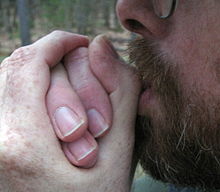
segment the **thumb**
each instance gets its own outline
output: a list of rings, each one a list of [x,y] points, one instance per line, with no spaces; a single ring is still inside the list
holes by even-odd
[[[128,86],[124,87],[124,86],[128,84],[124,81],[132,82],[131,86],[137,84],[139,84],[138,79],[135,73],[133,68],[124,62],[122,60],[119,56],[115,50],[113,46],[104,35],[98,35],[93,41],[90,45],[90,51],[89,49],[91,67],[93,72],[97,77],[106,89],[109,94],[113,93],[118,87],[123,86],[121,87],[128,88]],[[137,86],[137,88],[141,86],[137,85],[135,85]]]
[[[135,71],[134,67],[130,66],[123,61],[122,60],[114,49],[113,45],[109,42],[105,36],[101,35],[95,38],[89,47],[89,54],[90,66],[92,71],[103,86],[106,90],[111,99],[115,94],[117,94],[115,102],[125,97],[127,101],[127,99],[132,98],[137,98],[133,101],[136,103],[140,92],[141,83],[140,85],[139,79]]]
[[[134,71],[134,69],[122,62],[119,57],[114,50],[112,45],[108,42],[106,38],[102,36],[97,36],[90,45],[89,50],[90,63],[92,71],[103,86],[106,90],[109,95],[113,110],[113,122],[111,130],[109,134],[99,140],[100,145],[100,162],[104,159],[103,163],[108,162],[108,167],[114,166],[115,162],[118,165],[119,161],[124,162],[122,166],[125,166],[125,171],[129,167],[131,163],[132,153],[134,141],[134,128],[137,110],[137,106],[140,89],[140,83],[137,76]],[[110,159],[107,162],[106,159]]]

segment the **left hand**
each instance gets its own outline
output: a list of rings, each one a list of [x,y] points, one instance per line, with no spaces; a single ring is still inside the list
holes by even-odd
[[[60,192],[95,192],[110,192],[114,191],[125,192],[129,191],[130,181],[130,173],[134,139],[134,125],[135,121],[137,104],[140,88],[138,79],[131,69],[126,66],[111,52],[107,42],[99,37],[94,40],[89,49],[90,66],[94,74],[108,94],[112,106],[113,116],[111,131],[104,137],[99,140],[99,152],[98,161],[94,168],[85,170],[72,166],[64,156],[56,137],[53,132],[51,123],[47,113],[47,109],[45,105],[45,99],[48,89],[50,77],[48,66],[53,66],[60,61],[65,54],[76,47],[86,43],[82,38],[72,34],[56,32],[25,48],[21,49],[12,55],[9,59],[5,60],[0,71],[0,101],[1,105],[0,112],[0,173],[0,191],[10,191],[25,192],[29,191]],[[96,144],[86,136],[90,144],[95,147]],[[65,144],[64,151],[67,153],[68,149]]]
[[[66,155],[70,162],[77,166],[89,168],[94,165],[96,161],[97,150],[98,146],[92,149],[85,140],[85,132],[95,144],[96,142],[94,138],[99,138],[104,135],[105,135],[111,126],[112,112],[111,106],[108,95],[100,83],[90,70],[89,61],[88,48],[84,47],[74,50],[65,57],[65,65],[67,73],[61,64],[52,70],[51,83],[47,96],[47,106],[55,131],[62,142],[62,145],[68,146],[69,150],[73,152],[73,156],[68,153]],[[62,133],[66,131],[69,131],[63,135]]]
[[[98,157],[98,161],[92,169],[85,170],[81,173],[80,169],[74,171],[76,178],[81,178],[74,183],[77,185],[76,191],[82,192],[95,191],[99,192],[108,191],[116,191],[125,192],[129,191],[131,179],[131,167],[134,138],[134,125],[136,114],[137,103],[140,89],[140,85],[138,79],[131,69],[120,60],[109,43],[102,37],[97,37],[91,44],[88,50],[85,48],[80,48],[72,52],[67,56],[65,65],[71,80],[72,80],[73,90],[78,90],[77,87],[84,83],[91,83],[94,81],[87,81],[87,79],[95,79],[98,85],[100,86],[96,95],[103,92],[103,97],[108,96],[113,112],[113,123],[110,132],[102,138],[98,139],[99,150]],[[77,165],[74,153],[76,149],[75,142],[63,143],[63,149],[67,157],[73,164]],[[52,78],[58,78],[67,80],[65,69],[60,66],[56,68]],[[91,87],[85,87],[88,88],[88,92],[81,92],[92,96],[93,93]],[[90,63],[88,62],[87,51],[89,52],[89,59]],[[62,83],[64,86],[68,82]],[[86,184],[81,185],[82,181]],[[81,79],[86,80],[80,82]],[[81,94],[80,90],[77,94]],[[90,162],[93,162],[91,157]],[[54,90],[52,87],[50,91]],[[92,186],[91,183],[95,183]]]

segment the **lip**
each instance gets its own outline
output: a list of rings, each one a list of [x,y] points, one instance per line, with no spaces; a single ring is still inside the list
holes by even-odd
[[[151,88],[148,88],[146,89],[141,93],[140,98],[140,103],[143,104],[147,104],[150,100],[152,96],[152,92]]]
[[[138,112],[140,115],[144,114],[149,107],[152,99],[152,89],[150,88],[146,88],[141,94],[139,100]]]

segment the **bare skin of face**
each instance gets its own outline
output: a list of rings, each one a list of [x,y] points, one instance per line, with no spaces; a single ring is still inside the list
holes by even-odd
[[[127,28],[142,35],[141,39],[137,40],[130,45],[130,58],[132,63],[136,64],[138,70],[142,79],[144,87],[140,100],[139,109],[139,117],[137,123],[137,147],[142,165],[147,172],[157,179],[183,186],[189,186],[205,188],[220,188],[220,145],[219,141],[220,107],[220,83],[219,79],[220,53],[219,49],[220,43],[219,35],[220,31],[219,11],[220,3],[214,0],[208,2],[204,0],[200,1],[179,1],[177,9],[173,16],[166,20],[159,20],[154,14],[151,8],[150,1],[143,1],[119,0],[117,10],[122,23]],[[134,27],[135,22],[138,27]]]

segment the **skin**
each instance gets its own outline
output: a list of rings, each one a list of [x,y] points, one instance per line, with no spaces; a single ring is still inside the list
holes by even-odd
[[[155,15],[150,1],[146,1],[118,0],[117,8],[117,12],[122,24],[128,29],[140,34],[144,40],[131,44],[131,61],[135,62],[140,73],[143,78],[143,84],[147,84],[148,89],[144,91],[140,99],[139,110],[142,119],[138,123],[138,128],[142,127],[142,131],[137,140],[141,138],[143,143],[139,144],[142,148],[139,153],[143,167],[154,177],[163,181],[172,183],[183,186],[189,186],[205,188],[219,188],[219,144],[218,140],[219,136],[218,132],[219,128],[219,98],[220,94],[219,90],[219,49],[220,43],[219,34],[220,30],[219,11],[220,2],[213,0],[208,2],[204,0],[200,1],[179,1],[177,9],[173,16],[165,20],[160,19]],[[142,137],[144,130],[146,137]]]
[[[185,86],[183,90],[187,91],[187,87],[192,87],[195,83],[200,84],[198,88],[205,90],[208,94],[208,90],[214,94],[218,94],[219,84],[215,76],[213,76],[213,72],[217,72],[214,67],[219,63],[219,36],[217,35],[220,30],[218,17],[219,17],[218,7],[219,3],[216,1],[209,1],[179,2],[178,8],[173,16],[167,20],[161,20],[157,18],[152,10],[148,7],[150,3],[147,1],[142,1],[118,0],[117,11],[122,24],[130,30],[134,31],[142,35],[144,39],[150,40],[154,43],[157,44],[158,52],[163,54],[176,65],[180,65],[178,67],[181,71],[180,77],[181,83]],[[137,29],[133,29],[127,22],[128,19],[133,19],[141,23],[144,27]],[[139,109],[144,112],[147,107],[143,105],[143,109]],[[131,9],[131,7],[135,7],[135,9]],[[204,97],[208,97],[207,93]],[[208,32],[212,30],[212,33]]]
[[[111,103],[112,109],[112,121],[111,132],[101,139],[98,140],[99,146],[99,150],[98,161],[93,169],[83,169],[72,166],[68,159],[79,166],[88,165],[88,161],[82,162],[77,162],[69,155],[68,150],[71,150],[72,142],[60,143],[55,134],[52,122],[46,108],[45,101],[48,91],[52,91],[60,86],[61,80],[65,89],[61,89],[65,96],[71,96],[76,99],[74,89],[69,89],[65,74],[65,70],[60,66],[55,66],[68,52],[73,51],[82,46],[87,46],[88,42],[86,37],[65,32],[55,31],[29,46],[18,49],[8,58],[3,61],[0,72],[0,83],[1,88],[0,97],[1,106],[0,153],[0,191],[15,191],[22,192],[33,191],[58,192],[62,191],[66,192],[79,191],[85,192],[94,191],[112,191],[112,189],[116,189],[121,192],[129,190],[130,186],[132,153],[134,142],[134,128],[136,110],[129,111],[130,108],[137,109],[138,98],[140,87],[140,83],[136,74],[123,63],[111,49],[109,43],[101,36],[97,37],[89,46],[89,54],[91,59],[90,66],[93,72],[94,76],[101,84]],[[92,135],[86,130],[84,134],[80,139],[85,138],[97,149],[97,144]],[[65,105],[77,106],[79,110],[79,114],[83,114],[80,104],[70,102]],[[120,163],[117,170],[112,171],[112,167],[120,161]],[[54,67],[52,73],[50,73],[49,67]],[[86,62],[82,62],[82,66],[86,68]],[[68,89],[73,91],[65,93]],[[112,172],[111,178],[108,173]],[[114,76],[114,80],[110,79]],[[91,158],[91,154],[87,158]],[[52,80],[51,86],[50,79]]]
[[[1,137],[0,166],[2,174],[0,178],[2,191],[31,191],[47,191],[102,191],[129,191],[131,163],[133,145],[133,131],[140,85],[135,74],[122,64],[118,57],[101,37],[96,38],[89,47],[89,58],[88,60],[84,49],[81,60],[87,72],[89,71],[86,65],[89,59],[92,74],[89,79],[97,79],[95,86],[99,88],[97,92],[103,102],[99,107],[97,101],[87,101],[91,92],[78,92],[76,80],[69,74],[70,83],[67,81],[66,74],[62,67],[55,68],[50,75],[48,71],[48,66],[55,66],[70,50],[75,51],[77,47],[86,47],[88,42],[78,37],[80,42],[71,42],[75,36],[60,32],[48,36],[28,48],[31,54],[27,54],[21,48],[8,59],[4,61],[1,73],[1,115]],[[144,44],[151,42],[152,46],[149,52],[158,55],[163,54],[162,65],[167,64],[171,70],[170,76],[177,88],[181,90],[181,94],[188,102],[186,106],[192,104],[198,107],[204,104],[206,111],[204,118],[208,115],[213,116],[209,125],[215,125],[213,133],[207,126],[201,137],[209,134],[211,142],[212,152],[218,153],[219,149],[212,145],[217,139],[218,118],[214,111],[218,112],[219,84],[218,68],[219,62],[219,39],[218,35],[220,31],[219,19],[219,2],[215,0],[180,1],[175,14],[167,20],[161,20],[155,15],[150,1],[138,0],[117,0],[117,12],[122,24],[128,29],[140,34],[146,40]],[[151,119],[153,127],[166,132],[166,127],[159,129],[164,123],[167,116],[165,105],[160,94],[161,88],[152,88],[140,97],[139,114]],[[79,130],[63,137],[59,132],[53,119],[53,113],[59,106],[68,105],[77,112],[84,121]],[[111,128],[109,134],[97,141],[94,139],[95,135],[87,133],[89,129],[97,129],[97,125],[90,126],[94,121],[86,115],[90,106],[95,107],[100,111]],[[74,144],[82,143],[77,141],[83,138],[88,138],[95,148],[81,161],[77,161],[68,152]],[[53,104],[50,100],[55,94],[62,95],[55,89],[60,90],[60,84],[64,85],[65,93],[63,99],[55,100]],[[77,166],[90,167],[98,160],[94,168],[89,170],[80,169],[72,166],[64,156],[63,151],[69,161]],[[74,68],[78,65],[74,62],[67,59],[65,65],[67,72],[71,70],[68,63],[73,63]],[[27,65],[23,68],[25,73],[21,73],[19,69],[26,63],[33,63],[32,69]],[[31,108],[28,114],[24,108],[36,103],[36,108]],[[183,179],[177,184],[186,185],[192,185],[188,181]],[[193,186],[201,187],[201,183],[194,180]],[[35,71],[42,71],[41,78],[37,77]],[[62,151],[59,143],[54,133],[53,128],[63,147]],[[122,162],[117,170],[113,169],[119,161]],[[16,84],[12,83],[15,77],[21,80]],[[189,135],[188,141],[195,140],[194,135]],[[138,47],[141,53],[145,52],[142,45]],[[73,98],[74,102],[65,102],[67,98]],[[94,183],[101,180],[102,185],[95,186]],[[14,146],[11,141],[11,137],[18,145]],[[47,110],[45,106],[45,97],[47,97]],[[200,132],[200,127],[196,127],[195,131]],[[38,81],[37,89],[33,85]],[[52,46],[55,41],[59,46]],[[52,81],[49,90],[50,76]],[[154,86],[154,78],[150,83]],[[148,147],[144,143],[141,148]],[[150,80],[144,79],[143,84]],[[177,102],[177,107],[183,103]],[[210,141],[205,139],[203,144]],[[74,88],[69,88],[71,83]],[[46,138],[40,136],[46,134]],[[173,157],[169,155],[168,160]],[[79,102],[80,97],[84,98]],[[77,55],[82,55],[78,51]],[[118,182],[117,178],[122,178]],[[48,187],[48,182],[52,184]]]

